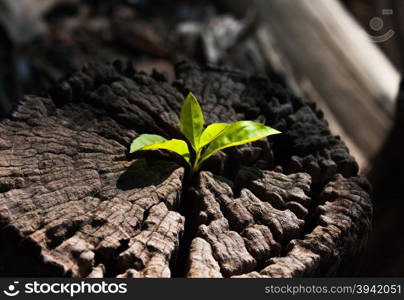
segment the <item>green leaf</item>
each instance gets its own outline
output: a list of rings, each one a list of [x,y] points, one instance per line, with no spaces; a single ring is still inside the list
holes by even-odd
[[[130,147],[130,153],[133,153],[139,150],[141,150],[146,146],[157,143],[160,143],[165,141],[167,140],[163,137],[159,135],[147,134],[143,134],[141,135],[135,139],[133,141]]]
[[[255,141],[261,139],[270,135],[279,134],[280,132],[272,128],[256,122],[250,121],[240,121],[229,125],[217,138],[213,140],[204,153],[199,163],[199,165],[205,160],[211,156],[215,153],[223,149],[244,144]]]
[[[187,145],[185,141],[176,139],[167,140],[164,138],[157,135],[143,134],[137,138],[132,142],[131,147],[130,153],[141,150],[155,150],[159,149],[168,150],[176,153],[182,156],[186,160],[189,165],[190,163],[190,153]]]
[[[141,150],[163,149],[171,151],[176,153],[180,155],[190,164],[190,154],[187,143],[185,141],[176,139],[172,139],[163,142],[150,145],[146,146]]]
[[[181,131],[184,135],[189,141],[193,148],[197,151],[199,150],[199,146],[200,138],[203,128],[204,124],[204,120],[202,111],[198,102],[195,96],[191,93],[189,93],[182,106],[180,116],[180,125]]]
[[[202,133],[202,134],[200,138],[200,148],[204,147],[205,146],[211,142],[223,132],[231,124],[221,123],[216,123],[209,125]]]

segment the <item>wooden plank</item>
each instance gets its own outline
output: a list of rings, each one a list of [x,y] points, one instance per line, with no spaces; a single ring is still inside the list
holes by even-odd
[[[258,10],[262,14],[264,23],[263,28],[258,38],[261,44],[266,42],[262,40],[271,36],[271,48],[267,56],[270,64],[279,66],[288,77],[293,77],[288,82],[294,82],[303,92],[307,96],[327,107],[340,125],[344,134],[348,135],[367,159],[371,158],[381,146],[391,126],[394,109],[394,101],[399,85],[400,75],[375,44],[371,42],[369,38],[361,27],[357,24],[337,0],[302,1],[290,0],[273,0],[269,1],[257,0]],[[273,51],[277,52],[275,56]]]

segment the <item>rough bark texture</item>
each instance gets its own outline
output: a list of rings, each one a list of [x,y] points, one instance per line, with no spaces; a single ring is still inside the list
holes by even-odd
[[[0,274],[10,276],[137,277],[222,277],[241,276],[254,277],[327,276],[352,274],[367,240],[372,212],[366,180],[357,176],[357,165],[340,138],[331,136],[321,112],[306,100],[297,98],[263,77],[250,76],[241,72],[211,67],[201,68],[186,64],[177,65],[177,79],[172,86],[158,72],[151,77],[135,71],[131,66],[118,62],[111,66],[89,66],[59,84],[49,99],[27,95],[10,118],[0,122]],[[282,131],[281,135],[225,151],[211,158],[198,175],[191,179],[180,159],[166,152],[143,153],[136,156],[127,154],[131,139],[144,132],[164,135],[168,138],[181,138],[177,116],[186,91],[193,91],[200,99],[207,123],[248,119],[263,122]]]

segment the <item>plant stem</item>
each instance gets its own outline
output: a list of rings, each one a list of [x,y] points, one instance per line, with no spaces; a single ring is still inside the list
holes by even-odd
[[[196,151],[196,155],[194,163],[192,164],[191,173],[192,174],[194,174],[199,168],[199,159],[200,161],[201,150],[197,150],[199,151]]]

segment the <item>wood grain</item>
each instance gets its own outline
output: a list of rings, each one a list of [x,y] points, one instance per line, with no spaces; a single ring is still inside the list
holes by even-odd
[[[27,95],[10,117],[0,122],[0,276],[136,277],[277,277],[353,275],[366,243],[371,224],[372,209],[367,181],[358,175],[358,166],[342,141],[331,134],[322,113],[314,107],[313,103],[295,96],[266,78],[224,68],[202,67],[186,64],[177,65],[176,81],[172,85],[156,72],[153,78],[119,61],[112,65],[89,65],[59,84],[48,99]],[[146,152],[137,156],[129,155],[128,148],[132,139],[144,132],[164,135],[168,138],[181,137],[177,117],[184,97],[190,91],[194,92],[200,100],[207,123],[250,119],[259,121],[283,131],[281,135],[224,151],[211,158],[196,177],[192,179],[180,158],[166,152]]]
[[[391,127],[394,113],[394,100],[396,96],[400,79],[399,74],[376,45],[372,42],[363,29],[359,26],[338,1],[332,0],[307,1],[279,0],[272,1],[257,1],[258,11],[262,12],[263,28],[258,36],[258,40],[263,48],[270,65],[285,75],[291,86],[297,88],[307,97],[317,102],[329,112],[338,124],[335,128],[337,133],[352,140],[353,150],[366,161],[372,158],[380,148]]]

